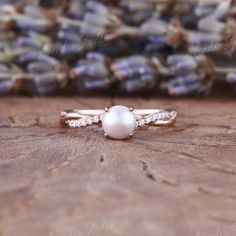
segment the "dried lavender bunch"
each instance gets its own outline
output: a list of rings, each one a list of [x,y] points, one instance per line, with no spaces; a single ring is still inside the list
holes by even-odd
[[[27,64],[26,70],[31,79],[27,79],[25,87],[27,87],[27,92],[29,93],[41,95],[45,95],[50,94],[57,93],[64,88],[65,88],[68,82],[68,78],[65,70],[58,60],[49,56],[44,54],[40,54],[37,58],[37,59]]]
[[[68,79],[67,74],[61,65],[56,59],[43,54],[37,54],[32,55],[33,52],[28,52],[20,55],[15,58],[17,63],[25,63],[25,72],[17,66],[5,62],[0,64],[0,71],[1,85],[0,94],[11,93],[25,93],[33,95],[45,95],[57,93],[68,84]]]
[[[198,23],[198,29],[202,31],[210,32],[215,33],[220,33],[224,32],[228,30],[227,19],[227,17],[226,17],[229,12],[232,5],[233,0],[225,0],[218,4],[214,4],[207,2],[206,4],[202,4],[197,7],[199,8],[196,8],[195,12],[200,18],[199,22]]]
[[[231,84],[236,85],[236,73],[229,73],[226,78],[226,81],[230,83]]]
[[[73,69],[71,69],[70,73],[70,77],[77,90],[81,92],[88,91],[92,92],[93,91],[100,91],[105,90],[111,87],[115,81],[113,77],[111,76],[111,72],[109,71],[108,60],[104,55],[97,53],[88,53],[85,59],[78,60]]]
[[[128,93],[139,92],[144,92],[144,91],[152,89],[157,83],[158,79],[158,74],[157,69],[152,61],[146,57],[139,55],[134,55],[132,56],[131,56],[115,60],[111,65],[111,70],[113,71],[114,75],[120,82],[120,87],[119,85],[120,90]]]
[[[34,94],[49,94],[76,87],[76,91],[107,91],[113,88],[130,93],[150,90],[159,86],[168,91],[170,95],[180,95],[205,94],[209,92],[214,82],[213,70],[211,69],[209,57],[214,60],[217,54],[226,55],[231,59],[235,57],[236,43],[236,1],[228,0],[213,4],[196,1],[182,2],[167,0],[162,1],[156,0],[132,0],[128,1],[82,0],[61,1],[62,4],[55,6],[55,0],[44,1],[3,5],[0,10],[0,38],[1,42],[0,61],[1,65],[11,69],[12,65],[16,65],[22,69],[20,73],[10,73],[8,81],[5,79],[5,91],[19,91]],[[229,81],[233,81],[233,73],[227,70]],[[167,61],[161,64],[158,58],[166,57]],[[16,81],[18,85],[17,89],[12,89],[11,84],[15,84]],[[178,58],[176,61],[170,57]]]
[[[186,41],[190,44],[193,37],[189,36],[189,30],[183,28],[181,20],[177,21],[176,19],[167,21],[160,18],[161,10],[157,7],[152,8],[153,12],[149,16],[142,20],[141,20],[139,26],[125,25],[122,13],[119,9],[101,4],[97,1],[79,1],[73,0],[64,15],[64,16],[56,14],[53,16],[42,10],[31,4],[25,6],[23,9],[24,14],[20,14],[12,7],[6,7],[2,9],[7,15],[8,19],[14,20],[17,26],[23,31],[31,31],[46,32],[57,24],[59,24],[58,39],[58,44],[56,49],[62,57],[72,54],[81,54],[83,51],[83,42],[81,46],[81,36],[85,36],[95,38],[104,38],[104,42],[119,37],[128,36],[142,38],[146,38],[148,42],[144,49],[146,51],[155,52],[167,44],[175,48],[180,44]],[[219,4],[218,8],[214,11],[210,12],[211,19],[215,21],[225,14],[227,9],[224,4]],[[158,4],[158,2],[152,1],[148,3],[143,3],[130,1],[128,5],[139,10],[149,5]],[[230,27],[225,26],[225,30],[230,30]],[[207,40],[210,41],[212,37],[210,35]],[[214,34],[222,33],[222,31],[218,31]],[[93,47],[92,47],[87,50],[93,50]],[[205,41],[206,36],[202,36],[204,39]],[[185,5],[181,8],[185,9]],[[146,9],[151,9],[150,6]],[[230,5],[228,0],[228,6]],[[231,23],[231,28],[233,27]],[[222,35],[217,36],[222,37]]]
[[[156,56],[151,58],[140,55],[136,55],[120,58],[113,60],[99,53],[92,52],[86,55],[85,59],[81,59],[77,61],[72,69],[64,67],[55,59],[46,55],[41,55],[33,62],[27,63],[26,68],[27,73],[18,70],[17,72],[8,72],[7,77],[5,72],[7,68],[5,64],[1,64],[1,77],[4,81],[1,93],[9,92],[18,85],[13,91],[23,92],[23,93],[44,95],[46,94],[57,93],[63,88],[69,88],[76,93],[100,91],[122,91],[128,93],[146,92],[152,90],[156,90],[160,89],[166,91],[173,96],[200,95],[205,95],[209,93],[215,80],[214,74],[228,74],[227,80],[235,83],[235,78],[236,70],[232,68],[222,68],[214,65],[210,59],[205,56],[192,56],[185,54],[175,54],[167,56],[166,62],[162,63],[162,60]]]
[[[121,58],[113,60],[99,53],[88,53],[85,59],[80,60],[76,63],[74,68],[70,71],[70,77],[73,82],[72,83],[76,85],[77,91],[82,92],[101,91],[108,88],[113,91],[115,90],[121,92],[131,93],[144,92],[150,91],[150,90],[155,88],[158,82],[159,76],[158,69],[156,65],[152,60],[147,57],[140,55],[135,55]]]
[[[58,22],[60,23],[60,27],[57,36],[60,47],[61,45],[60,55],[65,56],[73,54],[81,54],[85,51],[93,50],[95,46],[104,41],[104,35],[108,34],[115,28],[120,24],[118,17],[114,14],[104,5],[98,2],[94,1],[81,2],[77,1],[72,1],[64,17],[59,17]]]
[[[210,60],[204,56],[195,56],[175,54],[176,55],[171,55],[167,57],[166,65],[167,65],[169,73],[160,85],[161,89],[167,90],[170,95],[179,96],[192,95],[194,94],[199,95],[205,95],[209,93],[212,87],[214,81],[213,78],[213,66]]]
[[[13,77],[12,79],[12,74],[15,68],[12,66],[6,64],[0,63],[0,95],[2,95],[12,93],[12,92],[17,90],[16,81]]]

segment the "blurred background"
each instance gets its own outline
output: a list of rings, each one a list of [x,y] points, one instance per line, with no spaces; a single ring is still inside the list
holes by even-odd
[[[0,95],[91,95],[95,94],[106,95],[118,94],[124,95],[182,96],[191,96],[195,97],[219,94],[226,96],[235,94],[236,76],[236,0],[213,0],[209,1],[187,0],[183,1],[163,0],[74,0],[49,0],[13,1],[2,0],[0,4]]]

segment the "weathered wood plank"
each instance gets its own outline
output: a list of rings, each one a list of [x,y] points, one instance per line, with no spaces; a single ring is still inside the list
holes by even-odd
[[[0,103],[0,236],[20,235],[25,236],[55,235],[82,236],[93,235],[100,236],[137,236],[151,235],[156,236],[177,236],[236,235],[236,229],[236,118],[235,101],[223,99],[198,100],[144,99],[69,98],[1,98]],[[69,129],[59,126],[58,115],[63,108],[101,108],[110,104],[125,104],[140,108],[155,107],[176,108],[180,114],[175,126],[167,128],[144,128],[137,132],[134,138],[124,141],[107,140],[103,137],[101,128]]]

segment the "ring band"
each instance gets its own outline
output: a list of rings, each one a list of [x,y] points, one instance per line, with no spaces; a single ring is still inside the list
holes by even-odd
[[[123,106],[115,106],[102,110],[95,109],[79,110],[66,110],[62,111],[61,116],[61,123],[69,126],[70,127],[84,127],[94,125],[98,125],[101,123],[104,130],[104,135],[116,139],[124,139],[133,136],[135,129],[144,125],[167,126],[173,124],[175,121],[178,113],[174,110],[146,109],[136,109],[130,108]]]

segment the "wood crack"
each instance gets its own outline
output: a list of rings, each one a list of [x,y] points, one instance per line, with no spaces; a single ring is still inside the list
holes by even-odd
[[[227,197],[227,198],[232,200],[236,200],[236,195],[228,194],[227,193],[212,189],[208,188],[206,189],[205,187],[199,186],[198,189],[199,192],[205,194],[216,196],[223,197]]]
[[[142,165],[142,170],[147,178],[152,181],[157,181],[157,180],[161,182],[166,185],[174,187],[179,186],[179,183],[176,182],[168,179],[165,177],[159,174],[153,174],[153,173],[150,169],[147,163],[143,160],[139,160],[139,161]]]
[[[214,164],[209,164],[207,167],[209,170],[221,173],[228,175],[236,175],[236,171],[235,170],[222,168],[221,166],[213,165]]]
[[[149,180],[156,181],[156,180],[155,176],[151,173],[147,164],[147,163],[142,160],[140,160],[140,161],[142,165],[142,171],[143,171],[145,175]]]

